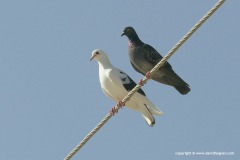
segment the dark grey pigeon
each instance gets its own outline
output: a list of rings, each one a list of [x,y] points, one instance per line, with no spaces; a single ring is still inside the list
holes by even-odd
[[[129,53],[130,61],[134,69],[138,72],[144,75],[154,67],[163,57],[151,46],[142,42],[139,38],[135,30],[131,27],[126,27],[123,32],[121,36],[125,35],[128,37],[129,43],[128,51]],[[164,84],[172,86],[180,93],[184,95],[188,93],[190,89],[189,85],[178,76],[173,70],[171,65],[167,62],[151,77],[151,78],[156,81]]]

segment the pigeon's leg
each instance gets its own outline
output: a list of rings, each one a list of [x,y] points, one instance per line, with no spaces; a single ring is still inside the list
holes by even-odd
[[[149,79],[151,75],[150,71],[147,71],[145,75],[147,79]],[[145,85],[143,83],[143,79],[142,79],[137,83],[142,86]]]

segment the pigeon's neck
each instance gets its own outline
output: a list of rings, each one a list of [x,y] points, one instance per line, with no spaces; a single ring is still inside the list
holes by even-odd
[[[112,67],[112,65],[108,58],[104,58],[98,61],[99,65],[99,67],[104,68],[102,69],[107,69]]]
[[[143,44],[143,43],[139,38],[137,35],[133,35],[135,36],[130,36],[128,37],[129,41],[129,45],[130,47],[133,46],[137,46]]]

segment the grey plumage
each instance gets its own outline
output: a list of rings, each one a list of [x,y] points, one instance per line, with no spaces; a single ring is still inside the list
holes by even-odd
[[[128,48],[129,52],[129,56],[131,64],[136,71],[144,75],[146,74],[146,72],[151,70],[163,57],[151,46],[142,42],[139,38],[135,30],[131,27],[126,27],[123,32],[121,36],[126,35],[128,38],[129,42],[129,46]],[[178,76],[173,70],[171,65],[167,62],[151,77],[151,78],[156,81],[164,84],[172,86],[180,93],[184,95],[188,93],[190,89],[189,85]]]

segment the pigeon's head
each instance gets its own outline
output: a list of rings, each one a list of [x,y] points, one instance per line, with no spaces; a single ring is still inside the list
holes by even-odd
[[[129,26],[129,27],[124,28],[123,33],[122,32],[121,36],[127,35],[125,36],[129,37],[137,36],[137,34],[133,27]]]
[[[105,52],[99,49],[97,49],[92,52],[92,57],[91,55],[90,61],[94,59],[95,60],[100,61],[107,58],[107,55],[104,53]]]

